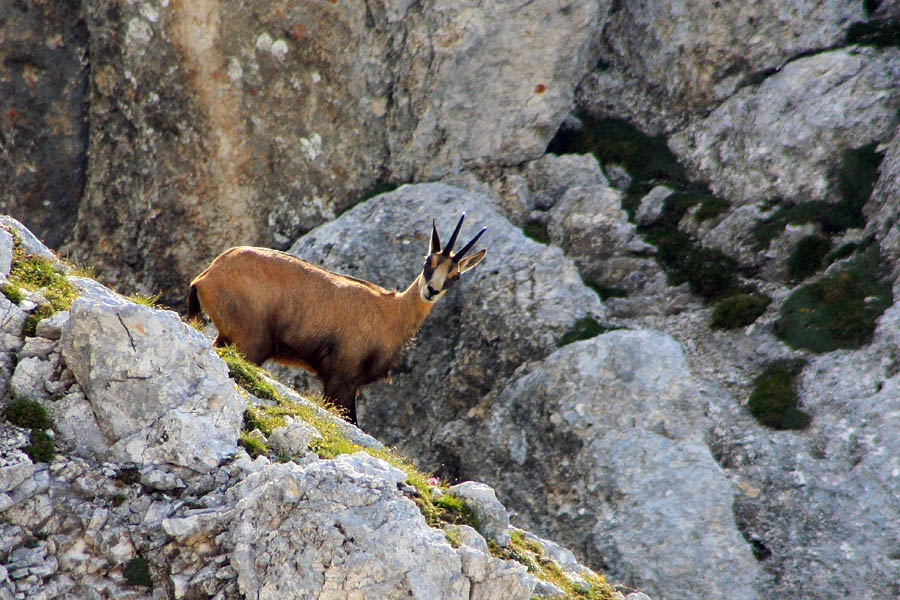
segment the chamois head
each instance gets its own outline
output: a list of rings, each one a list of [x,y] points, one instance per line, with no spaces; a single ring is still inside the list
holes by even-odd
[[[461,250],[457,254],[452,251],[465,216],[464,212],[446,245],[442,250],[436,226],[433,220],[433,229],[430,244],[430,253],[426,258],[421,277],[420,294],[422,299],[427,302],[434,302],[459,279],[460,274],[476,266],[483,259],[487,249],[482,249],[468,257],[464,256],[472,247],[486,230],[485,227]]]

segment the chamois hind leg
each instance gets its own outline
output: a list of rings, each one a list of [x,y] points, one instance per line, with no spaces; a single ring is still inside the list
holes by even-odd
[[[323,392],[325,396],[345,411],[345,419],[357,426],[356,405],[357,385],[335,378],[330,378],[323,382]]]

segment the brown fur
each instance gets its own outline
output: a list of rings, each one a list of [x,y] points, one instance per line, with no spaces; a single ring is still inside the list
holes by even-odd
[[[388,291],[372,283],[331,272],[288,254],[264,248],[236,247],[223,253],[192,281],[188,302],[189,318],[198,318],[201,306],[218,329],[217,345],[232,343],[253,363],[260,364],[269,358],[284,364],[300,366],[318,375],[323,381],[325,395],[345,409],[349,420],[356,424],[355,397],[359,386],[387,377],[403,345],[418,331],[434,304],[421,299],[420,290],[423,280],[421,273],[404,292]]]

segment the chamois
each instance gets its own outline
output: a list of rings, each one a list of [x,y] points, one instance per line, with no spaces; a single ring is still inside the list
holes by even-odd
[[[428,254],[421,272],[404,292],[388,291],[371,282],[332,272],[289,254],[265,248],[235,247],[225,251],[191,282],[188,298],[188,318],[194,320],[204,311],[219,331],[214,344],[220,346],[231,343],[252,363],[260,364],[269,359],[288,365],[300,366],[317,375],[323,383],[325,396],[344,409],[347,419],[356,425],[356,394],[362,385],[387,378],[403,347],[418,331],[437,299],[459,279],[460,274],[476,266],[485,255],[487,249],[465,256],[487,228],[481,230],[458,254],[451,252],[465,217],[464,212],[446,246],[442,249],[434,220]]]

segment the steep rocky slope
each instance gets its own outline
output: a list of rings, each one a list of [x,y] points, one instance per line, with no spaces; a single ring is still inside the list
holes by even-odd
[[[255,398],[231,378],[239,370],[245,386],[248,366],[221,360],[206,337],[181,321],[177,314],[131,301],[88,278],[64,274],[72,268],[59,262],[16,221],[4,217],[0,238],[2,337],[6,395],[0,429],[0,598],[317,598],[526,599],[534,597],[625,599],[562,547],[510,526],[506,511],[488,486],[470,481],[444,490],[413,487],[411,478],[425,478],[378,458],[391,456],[381,444],[305,398],[265,378],[255,380],[256,389],[278,390]],[[243,423],[270,410],[284,422],[266,435],[257,430],[238,435]],[[277,447],[277,462],[261,454],[254,460],[237,443],[245,436]],[[438,516],[437,505],[462,508],[462,523]],[[342,453],[319,444],[323,436],[341,445]]]

